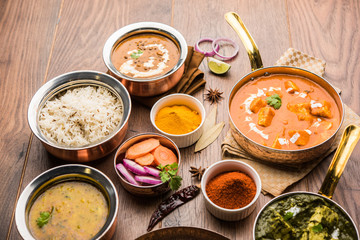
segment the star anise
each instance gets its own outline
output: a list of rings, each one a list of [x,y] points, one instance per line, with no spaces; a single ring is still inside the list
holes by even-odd
[[[192,174],[191,177],[197,177],[198,180],[201,181],[201,179],[206,169],[207,168],[202,168],[201,166],[198,168],[191,166],[189,172]]]
[[[207,93],[205,94],[206,96],[206,100],[211,102],[211,104],[216,103],[217,103],[222,100],[223,97],[222,96],[223,92],[220,92],[220,90],[216,88],[216,89],[209,88],[208,90],[207,88]]]

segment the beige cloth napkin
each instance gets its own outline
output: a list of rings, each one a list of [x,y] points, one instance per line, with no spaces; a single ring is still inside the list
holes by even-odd
[[[229,130],[222,144],[222,159],[237,159],[246,163],[254,167],[261,177],[262,183],[262,189],[264,194],[269,193],[274,196],[280,195],[286,188],[302,179],[304,177],[314,168],[327,156],[336,149],[342,134],[338,134],[334,143],[322,158],[315,159],[315,160],[296,167],[291,167],[266,163],[255,159],[244,151],[237,143]],[[325,68],[325,61],[313,57],[292,48],[289,48],[280,58],[275,65],[285,65],[294,66],[306,69],[315,73],[321,76],[324,74]],[[339,133],[342,133],[345,127],[351,123],[358,125],[360,125],[360,117],[348,107],[345,104],[345,118]]]

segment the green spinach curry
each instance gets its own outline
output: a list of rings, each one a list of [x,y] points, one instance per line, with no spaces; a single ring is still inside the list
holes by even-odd
[[[278,239],[285,240],[323,240],[321,239],[328,240],[338,239],[345,240],[358,240],[356,231],[350,219],[334,204],[332,204],[318,196],[309,194],[294,194],[276,201],[265,208],[260,215],[255,228],[255,240],[262,240]]]

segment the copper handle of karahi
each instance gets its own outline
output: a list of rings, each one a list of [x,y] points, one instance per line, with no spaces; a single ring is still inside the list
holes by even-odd
[[[248,53],[252,70],[253,71],[259,68],[262,68],[263,66],[262,60],[257,46],[251,35],[247,29],[245,25],[239,16],[234,12],[227,12],[224,17],[229,24],[235,31],[238,35],[242,41]]]
[[[343,172],[348,160],[356,145],[360,137],[360,127],[352,124],[346,127],[343,133],[338,147],[328,169],[326,176],[318,193],[328,198],[332,198],[334,192],[338,182]]]

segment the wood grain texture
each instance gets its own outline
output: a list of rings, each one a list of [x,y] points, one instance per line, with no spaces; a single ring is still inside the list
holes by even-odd
[[[30,131],[27,125],[27,107],[32,96],[43,82],[66,72],[85,69],[107,72],[102,59],[102,49],[107,38],[116,30],[128,24],[143,21],[154,21],[171,25],[183,34],[188,44],[192,46],[201,38],[229,37],[241,45],[237,57],[229,62],[232,66],[227,75],[219,76],[210,73],[204,60],[200,67],[205,74],[206,88],[219,88],[224,94],[225,99],[219,103],[217,121],[225,121],[226,125],[218,139],[208,147],[199,153],[194,153],[194,146],[181,149],[182,163],[180,170],[184,186],[200,183],[188,172],[190,166],[206,167],[221,159],[221,143],[228,129],[227,100],[233,85],[243,76],[251,70],[247,54],[239,38],[224,19],[224,13],[231,11],[237,12],[243,20],[259,47],[264,66],[271,66],[290,46],[327,61],[326,77],[329,81],[343,90],[343,101],[360,115],[359,95],[360,33],[358,23],[360,9],[358,1],[332,1],[244,0],[191,1],[175,0],[155,0],[150,2],[140,0],[108,1],[96,0],[72,1],[68,0],[50,1],[14,1],[1,1],[0,10],[0,91],[1,97],[0,140],[0,176],[3,183],[0,187],[0,199],[2,203],[11,203],[1,205],[0,239],[4,239],[9,229],[9,239],[21,239],[14,222],[9,226],[18,191],[22,191],[32,179],[47,169],[68,163],[49,155],[36,137],[32,138],[27,159],[26,154],[30,138]],[[120,201],[117,228],[113,239],[134,239],[146,233],[146,228],[151,215],[160,202],[171,194],[149,199],[145,199],[133,196],[122,188],[113,167],[114,152],[108,156],[87,164],[104,172],[116,186]],[[177,209],[155,227],[188,226],[200,227],[221,233],[231,239],[242,240],[252,239],[253,222],[261,208],[272,198],[261,195],[256,209],[247,219],[237,222],[226,222],[216,219],[205,209],[203,196],[199,195],[196,199]],[[349,162],[333,198],[346,209],[358,224],[360,220],[357,212],[360,207],[359,194],[359,160],[354,157],[360,153],[358,146],[354,155]],[[155,131],[149,120],[149,109],[133,101],[133,107],[129,122],[129,130],[125,139],[139,133]],[[309,176],[290,187],[286,191],[307,190],[316,192],[320,187],[331,158],[331,155],[319,165]],[[207,113],[213,107],[204,98],[205,89],[194,95],[204,104]],[[22,168],[27,160],[22,183],[21,181]]]
[[[360,113],[360,85],[359,81],[360,71],[360,34],[358,22],[360,15],[360,6],[358,1],[288,1],[289,14],[289,24],[291,32],[292,46],[297,49],[322,59],[326,60],[325,78],[333,85],[341,88],[343,102],[359,115]],[[360,202],[358,199],[360,188],[360,175],[355,173],[359,170],[360,165],[360,161],[358,157],[360,153],[360,149],[358,145],[350,158],[334,194],[334,200],[344,206],[346,211],[351,215],[357,226],[359,226],[360,218],[358,209],[360,209]],[[324,178],[332,156],[330,156],[319,165],[308,177],[309,190],[314,192],[318,191]]]
[[[232,66],[229,72],[223,76],[218,76],[211,73],[208,68],[204,60],[200,68],[204,71],[207,82],[206,88],[219,88],[223,92],[224,100],[218,104],[218,113],[217,122],[223,121],[228,122],[227,103],[228,97],[233,86],[241,77],[250,72],[251,69],[247,53],[240,39],[224,19],[224,14],[231,11],[237,12],[244,22],[259,47],[264,66],[269,66],[274,64],[279,57],[290,45],[286,14],[286,7],[284,1],[273,1],[269,2],[259,1],[180,1],[175,1],[174,10],[174,27],[179,30],[183,34],[189,45],[193,45],[201,38],[209,37],[214,39],[220,37],[228,37],[238,43],[240,48],[237,57],[229,62]],[[208,212],[203,212],[205,208],[202,195],[193,202],[188,205],[186,209],[179,209],[164,220],[163,223],[166,226],[177,226],[177,224],[188,226],[196,226],[214,230],[232,239],[252,239],[252,226],[257,214],[265,203],[271,199],[267,196],[262,196],[255,211],[245,220],[233,223],[225,222],[219,220],[215,218]],[[210,166],[211,164],[221,160],[221,152],[219,149],[223,139],[229,129],[227,124],[217,140],[204,150],[187,159],[184,168],[188,170],[190,166]],[[209,102],[205,101],[203,95],[207,91],[203,91],[195,95],[204,105],[208,113],[212,107]],[[186,156],[191,156],[194,147],[186,149]],[[186,183],[190,173],[186,172],[181,176],[185,177]],[[305,182],[296,186],[305,187]],[[185,212],[183,215],[178,214],[180,211]],[[267,12],[270,7],[272,12]],[[186,12],[186,17],[181,13]],[[177,216],[182,218],[176,220]],[[182,216],[189,216],[185,218]]]
[[[12,219],[13,210],[16,202],[19,184],[20,184],[31,132],[27,123],[27,108],[32,96],[41,85],[44,80],[45,74],[58,14],[60,1],[1,1],[0,6],[0,109],[1,114],[0,121],[1,130],[0,135],[0,197],[1,201],[0,210],[0,239],[5,239]],[[46,10],[41,7],[46,4],[50,8]]]

